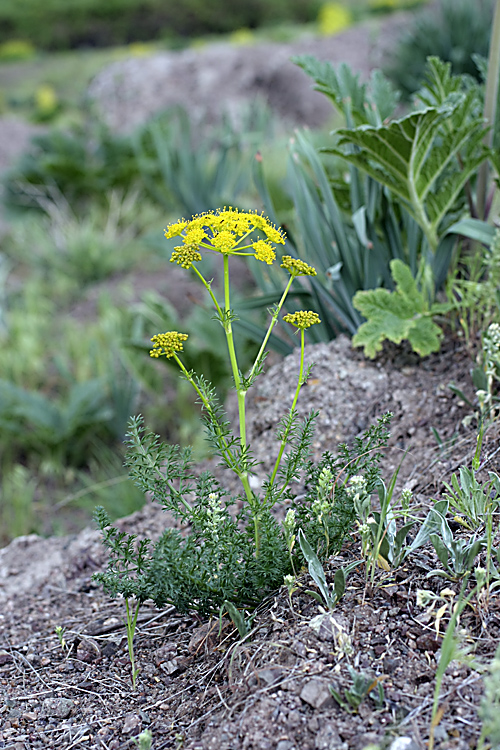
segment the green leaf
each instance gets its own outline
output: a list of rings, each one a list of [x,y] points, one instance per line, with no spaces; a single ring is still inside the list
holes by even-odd
[[[454,233],[477,241],[489,246],[491,246],[497,231],[495,227],[481,220],[470,218],[466,218],[455,223],[447,229],[448,234]]]
[[[428,107],[438,107],[447,101],[455,94],[460,94],[463,84],[462,76],[455,76],[451,74],[451,70],[452,66],[450,62],[445,62],[437,57],[434,56],[427,58],[426,75],[426,80],[422,87],[417,93],[417,97]]]
[[[320,61],[312,55],[300,55],[292,58],[293,62],[303,69],[316,83],[314,88],[328,97],[337,109],[344,117],[348,126],[366,124],[379,125],[394,112],[399,96],[391,83],[380,70],[375,70],[372,74],[369,85],[360,83],[358,74],[353,72],[345,62],[334,68],[330,62]]]
[[[345,572],[343,568],[339,568],[335,573],[334,578],[334,588],[336,600],[339,601],[342,597],[345,591],[345,583],[346,585],[345,576]]]
[[[449,569],[448,563],[449,553],[447,547],[441,539],[437,534],[430,534],[430,540],[433,545],[436,552],[440,561],[445,568]]]
[[[434,307],[430,309],[424,297],[418,288],[409,267],[400,260],[396,259],[390,263],[391,271],[397,288],[393,293],[385,289],[358,291],[353,299],[353,304],[368,320],[360,326],[352,341],[353,346],[363,346],[365,355],[372,358],[381,350],[383,341],[387,339],[397,344],[408,338],[414,350],[422,356],[438,350],[443,333],[439,327],[429,317],[434,311]]]
[[[438,249],[440,225],[456,202],[464,185],[484,159],[488,152],[480,145],[484,134],[483,121],[475,112],[475,92],[469,92],[454,103],[448,102],[438,107],[428,107],[382,127],[362,126],[355,129],[341,129],[336,131],[339,146],[349,146],[347,150],[331,149],[327,151],[343,158],[391,190],[404,204],[408,211],[423,230],[433,253]]]
[[[322,593],[326,606],[330,609],[332,605],[332,600],[326,580],[323,568],[318,558],[301,529],[299,529],[297,537],[303,554],[308,564],[309,573]]]

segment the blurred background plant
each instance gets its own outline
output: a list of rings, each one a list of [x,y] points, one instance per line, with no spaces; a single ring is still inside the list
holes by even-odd
[[[435,56],[446,62],[451,62],[453,75],[466,74],[478,79],[479,75],[474,59],[475,54],[488,58],[494,0],[440,0],[427,8],[423,8],[401,37],[383,70],[406,100],[410,99],[421,86],[428,56]]]

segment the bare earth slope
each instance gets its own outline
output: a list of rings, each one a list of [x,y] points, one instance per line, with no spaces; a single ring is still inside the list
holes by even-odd
[[[319,607],[307,594],[295,593],[291,611],[285,588],[263,606],[251,636],[242,643],[231,623],[224,621],[220,638],[217,622],[206,624],[168,609],[160,612],[146,605],[142,611],[135,645],[140,672],[137,691],[131,691],[123,620],[124,602],[110,600],[91,582],[91,575],[106,563],[96,532],[87,530],[74,537],[44,540],[35,537],[19,538],[0,552],[0,748],[79,748],[116,750],[131,747],[130,738],[148,727],[154,735],[154,748],[242,750],[360,750],[373,741],[391,744],[397,734],[408,738],[406,748],[424,748],[429,728],[435,671],[442,637],[459,584],[426,575],[438,562],[427,547],[393,575],[378,571],[376,588],[367,590],[362,567],[348,579],[347,593],[318,633],[310,625]],[[301,400],[301,411],[320,410],[315,453],[335,448],[339,440],[348,440],[388,409],[394,412],[392,439],[382,466],[386,480],[409,446],[401,471],[402,482],[414,488],[414,510],[421,515],[442,489],[442,483],[463,461],[469,466],[474,446],[475,429],[461,424],[467,407],[446,387],[451,379],[470,396],[469,363],[463,352],[450,342],[439,355],[420,361],[411,356],[367,362],[344,339],[308,348],[308,358],[317,363]],[[479,734],[477,707],[482,689],[480,674],[457,665],[449,670],[444,682],[445,712],[436,734],[436,748],[473,748]],[[262,376],[250,407],[256,410],[249,430],[256,454],[266,465],[274,445],[273,432],[278,416],[287,408],[299,361],[294,353]],[[481,655],[492,657],[499,633],[498,599],[494,596],[487,609],[466,612],[460,627]],[[352,686],[349,667],[382,681],[385,699],[379,707],[368,697],[353,715],[334,702],[328,688],[332,685],[341,695]],[[151,504],[119,524],[126,530],[155,537],[172,520]],[[449,602],[437,627],[433,613],[416,606],[416,592],[423,588],[443,594],[442,603]],[[498,470],[498,433],[490,430],[484,448],[484,470]],[[360,557],[357,537],[328,565],[329,578],[340,564]],[[430,429],[435,426],[444,441],[454,439],[450,452],[441,452]],[[68,646],[63,652],[53,629],[62,625]]]

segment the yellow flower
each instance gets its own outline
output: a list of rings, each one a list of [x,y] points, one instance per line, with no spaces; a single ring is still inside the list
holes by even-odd
[[[320,33],[324,35],[333,35],[352,25],[352,17],[349,9],[336,2],[327,2],[321,6],[318,17],[318,21]]]
[[[285,244],[285,236],[281,229],[276,228],[265,216],[252,212],[246,212],[231,207],[208,212],[195,216],[189,221],[182,220],[169,226],[165,231],[165,237],[182,236],[183,243],[193,249],[203,247],[224,254],[236,254],[249,255],[248,248],[253,248],[257,259],[270,264],[275,260],[275,253],[272,243]],[[245,245],[245,238],[254,231],[264,236]],[[176,248],[174,260],[181,256]]]
[[[211,238],[211,242],[214,248],[218,251],[223,253],[226,252],[230,252],[234,248],[235,242],[235,237],[232,231],[226,229],[222,229]]]
[[[180,235],[187,225],[187,223],[184,219],[177,222],[168,226],[164,231],[165,237],[168,239]]]
[[[295,259],[290,256],[282,256],[282,260],[281,267],[286,269],[293,277],[308,275],[313,276],[317,275],[316,270],[303,261],[299,259]]]
[[[252,246],[255,251],[255,258],[270,265],[273,263],[276,257],[274,250],[270,244],[262,240],[258,240],[260,241],[255,242]]]
[[[313,325],[322,322],[316,312],[308,311],[298,311],[292,314],[288,314],[283,317],[283,320],[291,324],[297,328],[303,330]]]
[[[183,242],[187,245],[196,246],[201,244],[207,237],[206,232],[202,225],[198,224],[190,223],[186,230],[183,238]]]
[[[175,248],[171,255],[170,262],[175,262],[185,269],[190,268],[193,262],[201,261],[202,256],[195,247],[189,246],[181,246]]]
[[[150,350],[150,357],[157,358],[164,355],[168,358],[172,357],[174,353],[183,351],[183,342],[187,340],[188,336],[189,335],[173,331],[154,335],[151,340],[154,346],[152,350]]]

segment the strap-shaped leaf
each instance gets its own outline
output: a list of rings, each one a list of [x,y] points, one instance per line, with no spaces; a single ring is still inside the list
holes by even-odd
[[[497,230],[495,227],[481,220],[470,218],[466,218],[454,224],[448,228],[447,233],[453,233],[464,236],[482,243],[488,246],[492,244]]]

